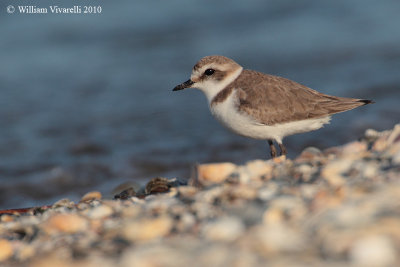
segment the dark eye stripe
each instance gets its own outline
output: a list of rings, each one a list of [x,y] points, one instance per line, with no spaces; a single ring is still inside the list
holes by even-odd
[[[209,76],[213,74],[214,74],[215,70],[213,69],[206,69],[204,73],[205,75]]]

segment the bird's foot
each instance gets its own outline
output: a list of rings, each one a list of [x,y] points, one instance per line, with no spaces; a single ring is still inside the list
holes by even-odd
[[[277,152],[272,140],[268,140],[268,145],[269,143],[271,157],[274,158],[277,156]]]
[[[287,152],[286,147],[282,144],[281,143],[279,144],[280,150],[280,156],[286,156]]]

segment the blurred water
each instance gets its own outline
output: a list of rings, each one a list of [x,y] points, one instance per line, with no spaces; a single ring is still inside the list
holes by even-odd
[[[76,200],[88,190],[101,190],[107,197],[115,186],[128,180],[143,181],[159,175],[170,177],[189,177],[191,166],[197,162],[230,161],[239,163],[258,158],[268,158],[267,146],[262,142],[239,137],[227,131],[210,116],[204,95],[194,89],[172,94],[171,89],[177,84],[188,79],[192,66],[204,55],[220,54],[233,58],[245,67],[290,78],[325,93],[344,96],[375,99],[376,104],[335,116],[331,124],[316,132],[289,137],[285,141],[292,158],[305,147],[311,145],[323,148],[356,139],[368,128],[385,129],[399,121],[400,79],[400,30],[400,1],[345,0],[331,1],[200,1],[193,3],[178,1],[134,1],[122,0],[117,2],[105,1],[85,1],[89,4],[102,5],[104,11],[98,15],[42,15],[6,14],[6,6],[10,4],[18,5],[13,1],[3,2],[0,14],[0,177],[0,208],[47,204],[64,196]],[[39,7],[54,4],[70,7],[74,4],[64,1],[40,1]],[[18,1],[19,5],[27,4],[32,5],[32,1]]]

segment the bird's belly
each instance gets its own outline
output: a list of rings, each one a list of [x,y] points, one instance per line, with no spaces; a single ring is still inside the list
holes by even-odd
[[[256,139],[273,139],[280,143],[284,137],[289,135],[311,131],[321,128],[324,124],[329,123],[330,117],[327,117],[290,122],[272,125],[267,125],[259,123],[249,116],[240,112],[232,105],[230,105],[229,101],[224,101],[226,102],[210,107],[212,115],[227,128],[240,135]]]
[[[213,109],[212,113],[216,119],[226,127],[232,131],[240,135],[252,138],[259,139],[264,139],[273,138],[273,129],[269,129],[268,125],[266,130],[264,126],[259,125],[250,118],[241,114],[236,111],[225,112],[223,113],[218,109]]]

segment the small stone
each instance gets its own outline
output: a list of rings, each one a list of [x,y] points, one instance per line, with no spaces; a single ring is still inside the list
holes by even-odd
[[[229,176],[236,169],[236,165],[232,163],[213,163],[211,164],[202,164],[197,166],[197,177],[195,178],[194,185],[199,184],[204,186],[208,186],[213,184],[217,184],[221,183],[226,180]]]
[[[59,200],[52,205],[52,208],[58,208],[63,207],[68,208],[70,209],[75,207],[75,203],[72,201],[66,198],[64,199]]]
[[[381,133],[380,132],[380,137],[375,141],[372,147],[372,149],[379,152],[383,151],[388,148],[394,143],[395,143],[400,140],[400,124],[396,124],[392,131],[385,131]]]
[[[87,216],[92,219],[99,219],[107,217],[113,214],[113,209],[110,207],[106,205],[101,205],[91,209],[87,212]]]
[[[173,228],[173,223],[172,219],[166,216],[161,216],[156,218],[145,218],[130,222],[125,225],[122,229],[121,234],[122,232],[122,237],[134,242],[137,241],[147,241],[151,240],[165,236],[171,232],[169,231]]]
[[[381,152],[385,150],[388,146],[387,140],[387,136],[382,136],[375,141],[372,146],[372,150],[379,152]]]
[[[96,191],[92,191],[87,193],[81,198],[80,202],[89,202],[93,200],[100,200],[102,198],[102,194],[100,192]]]
[[[56,267],[54,266],[61,267],[70,267],[75,266],[77,267],[81,266],[85,266],[72,261],[61,257],[55,252],[49,255],[46,255],[46,257],[38,257],[30,262],[28,266],[37,267]],[[92,267],[87,265],[86,266],[90,267]]]
[[[391,132],[388,138],[388,144],[390,145],[396,142],[400,141],[400,124],[397,124]]]
[[[4,239],[0,239],[0,262],[8,260],[9,258],[13,256],[13,249],[12,245],[9,240]]]
[[[368,163],[370,164],[364,164],[360,167],[360,171],[363,173],[363,177],[373,179],[378,175],[379,165],[373,162]]]
[[[130,198],[131,197],[136,196],[136,193],[133,187],[131,187],[129,188],[125,190],[124,190],[118,194],[117,193],[114,197],[114,199],[118,199],[125,200]]]
[[[395,164],[396,164],[400,165],[400,148],[393,156],[392,162]]]
[[[198,251],[201,253],[194,262],[194,266],[220,266],[218,267],[227,266],[241,267],[258,266],[270,266],[270,264],[261,264],[254,255],[255,254],[245,250],[238,250],[233,247],[218,243],[212,243]]]
[[[299,165],[296,171],[299,172],[299,176],[301,177],[302,181],[306,182],[310,181],[311,178],[314,173],[314,168],[309,165],[305,164]]]
[[[220,199],[225,192],[225,190],[220,186],[217,186],[213,187],[207,188],[207,190],[202,190],[195,196],[196,202],[195,204],[201,204],[206,203],[204,204],[209,204],[213,203],[216,199]]]
[[[84,202],[79,202],[76,206],[77,209],[80,210],[85,210],[90,208],[92,206],[88,203]]]
[[[215,221],[206,224],[202,231],[203,235],[208,239],[215,241],[231,242],[238,238],[244,231],[245,228],[243,223],[237,218],[233,217],[223,217],[225,218],[220,218]]]
[[[246,237],[250,239],[250,245],[263,254],[278,253],[292,252],[296,252],[304,250],[307,246],[304,238],[299,232],[292,228],[287,227],[285,224],[274,224],[267,226],[255,226],[252,230],[251,228],[250,235]]]
[[[171,197],[175,197],[178,193],[178,188],[172,187],[169,191],[165,193],[165,195]]]
[[[276,157],[272,159],[274,163],[278,164],[281,163],[285,162],[286,160],[286,155],[281,155],[283,156]]]
[[[313,193],[313,197],[311,203],[310,208],[315,211],[319,210],[323,209],[322,210],[335,207],[341,204],[345,195],[346,190],[343,189],[343,187],[337,187],[339,188],[335,188],[334,193],[329,190],[321,189],[323,190],[318,190],[316,189]]]
[[[342,173],[348,171],[353,163],[353,161],[345,159],[338,159],[328,163],[323,167],[321,175],[330,185],[337,187],[342,185],[346,182],[343,178]]]
[[[195,196],[198,191],[198,188],[191,186],[183,186],[178,188],[178,196],[182,198],[191,198]]]
[[[301,192],[301,195],[306,199],[313,199],[318,191],[318,188],[313,185],[307,184],[302,184],[300,188]]]
[[[144,267],[162,267],[192,266],[205,266],[197,264],[193,258],[194,257],[189,256],[191,251],[186,248],[191,244],[181,247],[174,245],[169,246],[167,245],[160,245],[156,244],[156,245],[144,247],[142,246],[132,247],[123,252],[120,262],[117,266],[126,267],[131,267],[135,266]]]
[[[23,247],[18,250],[17,255],[18,260],[23,261],[28,260],[26,259],[30,258],[34,256],[36,252],[34,246],[30,245],[24,245]]]
[[[16,217],[11,215],[5,214],[3,215],[1,215],[1,222],[10,222],[14,221],[14,217]]]
[[[269,208],[265,211],[264,216],[264,223],[272,223],[279,222],[283,220],[292,220],[296,221],[304,217],[307,212],[304,202],[300,198],[291,196],[278,196],[274,199],[269,202]]]
[[[247,186],[241,185],[236,185],[238,186],[234,186],[229,189],[227,196],[229,196],[229,199],[234,200],[238,199],[241,200],[249,200],[254,199],[257,197],[257,193],[258,193],[256,189]]]
[[[158,177],[150,180],[147,184],[145,188],[145,193],[147,194],[151,194],[164,193],[169,191],[171,186],[169,184],[168,178]]]
[[[179,216],[180,218],[178,222],[177,221],[175,227],[179,232],[183,232],[188,231],[194,226],[196,222],[196,218],[190,213],[184,213]]]
[[[259,178],[270,179],[272,176],[272,167],[271,161],[254,160],[247,163],[245,167],[248,174],[251,178]]]
[[[367,129],[364,134],[364,135],[367,139],[371,139],[375,140],[381,136],[382,136],[382,133],[377,131],[373,129]]]
[[[163,195],[157,196],[152,195],[147,197],[146,198],[147,205],[146,206],[146,210],[152,211],[152,213],[157,214],[166,213],[171,210],[169,209],[172,207],[176,205],[178,205],[178,200],[177,198],[169,197],[168,195],[164,194]]]
[[[357,266],[394,266],[396,261],[397,256],[397,252],[394,246],[389,238],[385,236],[370,236],[362,238],[356,241],[352,248],[350,252],[350,257],[352,262]]]
[[[45,230],[51,233],[58,232],[58,231],[72,234],[74,233],[86,231],[88,227],[88,223],[85,219],[78,215],[74,214],[56,214],[48,219],[45,225]]]
[[[268,201],[272,199],[276,196],[278,190],[278,186],[276,184],[272,183],[271,183],[259,189],[258,194],[258,198],[263,201]]]
[[[141,207],[138,205],[129,205],[131,206],[125,207],[121,210],[122,216],[123,217],[127,217],[134,218],[139,216],[141,212]]]
[[[184,180],[177,178],[171,178],[173,179],[168,179],[168,183],[171,188],[175,187],[186,186],[188,181]]]
[[[308,162],[322,157],[323,155],[320,149],[313,147],[307,147],[302,151],[300,155],[295,161],[298,162]]]
[[[353,142],[349,143],[342,147],[342,151],[341,152],[344,157],[347,157],[351,155],[357,155],[362,156],[365,151],[367,151],[367,144],[364,142],[354,141],[356,142]]]
[[[281,209],[277,208],[271,208],[264,212],[263,221],[266,224],[278,224],[283,222],[284,220],[285,215],[283,211]]]
[[[113,189],[111,192],[112,195],[116,195],[121,193],[122,192],[131,188],[133,188],[134,192],[138,192],[142,187],[142,185],[138,183],[132,181],[128,181],[130,182],[127,182],[120,184],[114,188]]]

